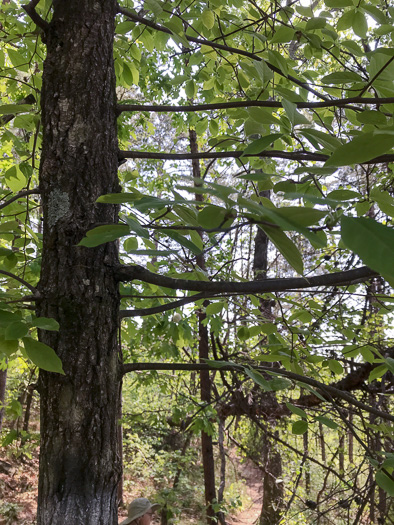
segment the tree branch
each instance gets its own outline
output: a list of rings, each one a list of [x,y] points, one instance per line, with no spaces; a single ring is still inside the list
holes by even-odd
[[[2,274],[15,280],[16,280],[22,284],[34,293],[37,299],[38,296],[38,292],[36,288],[21,278],[16,275],[6,271],[2,270],[0,270],[0,274]]]
[[[37,188],[34,189],[21,191],[5,202],[1,204],[0,205],[0,209],[2,209],[18,199],[34,194],[40,194],[40,190]]]
[[[203,39],[196,38],[185,34],[185,38],[190,42],[200,45],[204,45],[221,50],[247,57],[257,61],[262,61],[262,58],[256,54],[244,50],[233,48],[223,44]],[[153,29],[172,35],[173,33],[170,29],[155,23],[140,16],[128,9],[118,6],[118,12],[126,16],[130,19]],[[290,75],[286,75],[277,67],[266,61],[265,62],[270,69],[281,76],[288,79],[297,85],[308,91],[323,100],[330,100],[326,96],[310,87],[307,83],[301,81],[295,77]]]
[[[247,294],[286,291],[292,289],[301,289],[325,286],[344,286],[365,281],[378,275],[378,273],[365,266],[356,269],[311,277],[268,279],[261,281],[242,282],[222,281],[217,282],[209,281],[194,281],[185,279],[173,278],[151,272],[139,265],[120,265],[115,268],[115,277],[118,281],[125,282],[137,280],[172,289],[178,289],[215,294],[226,293]]]
[[[274,369],[270,367],[256,366],[254,370],[271,374],[279,375],[295,381],[309,385],[319,390],[321,395],[329,402],[327,393],[336,398],[340,398],[357,407],[365,411],[387,420],[394,421],[394,415],[378,410],[359,401],[350,394],[341,390],[336,386],[328,385],[308,377],[281,369]],[[133,371],[165,370],[180,371],[194,371],[209,370],[234,371],[245,372],[245,367],[241,365],[227,363],[219,367],[206,363],[194,363],[190,364],[174,363],[130,363],[123,365],[123,375]]]
[[[171,113],[180,112],[192,112],[230,109],[248,107],[280,108],[284,107],[280,101],[266,100],[262,101],[258,100],[241,101],[236,101],[212,104],[180,105],[181,106],[163,105],[124,104],[117,105],[117,110],[119,114],[129,111],[132,112],[136,111],[165,112]],[[338,99],[329,101],[315,102],[295,102],[298,109],[314,109],[332,107],[346,107],[350,104],[373,105],[394,103],[394,97],[380,98],[364,98],[360,96],[344,99]],[[352,109],[361,109],[356,107]]]
[[[295,161],[315,161],[324,162],[329,159],[329,155],[322,154],[313,152],[299,151],[288,152],[284,151],[276,150],[263,151],[257,154],[246,154],[242,151],[216,152],[188,153],[181,154],[173,153],[150,152],[136,151],[129,151],[119,150],[119,159],[146,159],[169,160],[180,160],[209,159],[250,157],[273,158],[280,158]],[[394,154],[385,154],[367,161],[359,164],[374,164],[392,162],[394,161]]]
[[[166,304],[154,307],[142,309],[128,310],[120,310],[120,317],[123,318],[138,317],[147,316],[171,310],[182,306],[202,299],[218,297],[216,294],[211,294],[203,292],[194,295],[190,297],[186,297]]]
[[[45,32],[48,30],[49,26],[48,22],[47,22],[36,12],[35,8],[38,4],[40,0],[31,0],[28,4],[22,5],[22,7],[28,15],[29,15],[33,22]]]

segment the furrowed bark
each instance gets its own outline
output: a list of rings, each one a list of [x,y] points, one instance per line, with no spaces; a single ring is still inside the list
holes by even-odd
[[[43,142],[39,189],[42,197],[44,242],[39,290],[43,299],[38,302],[37,315],[55,318],[60,324],[60,332],[40,331],[40,340],[53,348],[62,360],[65,376],[41,371],[39,381],[41,401],[41,442],[38,508],[38,525],[113,525],[117,523],[117,485],[121,474],[117,442],[117,427],[120,375],[117,335],[119,319],[119,294],[112,270],[118,261],[116,243],[108,243],[96,248],[77,247],[87,230],[96,222],[117,223],[117,206],[96,204],[97,198],[102,194],[119,191],[117,176],[117,146],[115,79],[113,60],[114,19],[116,12],[116,0],[69,0],[65,2],[58,0],[54,3],[54,14],[47,31],[47,56],[44,67],[42,99],[43,123]]]

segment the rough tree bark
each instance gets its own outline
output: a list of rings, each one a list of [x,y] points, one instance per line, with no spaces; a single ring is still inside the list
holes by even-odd
[[[265,434],[262,441],[262,462],[264,466],[263,483],[263,501],[262,508],[259,520],[259,525],[274,525],[279,523],[281,516],[283,496],[283,483],[275,481],[282,477],[282,469],[281,456],[276,450],[275,443]],[[262,229],[258,228],[255,239],[254,260],[253,266],[254,274],[254,279],[260,281],[267,279],[268,263],[268,254],[269,240],[267,235]],[[272,308],[271,301],[261,300],[259,308],[263,316],[269,319],[272,317]],[[268,399],[268,403],[272,406],[278,405],[276,397],[273,392],[265,392],[264,395]],[[270,198],[270,190],[265,190],[259,194],[266,198]]]
[[[117,487],[120,471],[117,437],[120,367],[117,336],[119,320],[119,302],[118,287],[112,270],[118,261],[116,243],[108,243],[96,248],[77,247],[86,231],[97,223],[116,223],[118,210],[114,205],[95,204],[99,195],[119,191],[117,177],[117,149],[115,78],[113,63],[113,44],[116,7],[116,0],[53,0],[53,18],[46,32],[47,56],[44,66],[42,97],[43,141],[39,183],[43,210],[43,243],[42,266],[39,288],[42,299],[37,304],[37,315],[55,318],[61,324],[59,333],[40,331],[39,339],[53,348],[62,360],[65,376],[41,371],[39,381],[41,404],[41,444],[38,507],[38,525],[113,525],[117,523]]]

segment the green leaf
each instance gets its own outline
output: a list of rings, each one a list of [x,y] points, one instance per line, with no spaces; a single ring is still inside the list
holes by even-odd
[[[320,422],[326,426],[334,430],[338,428],[338,425],[332,420],[324,416],[320,416],[316,417],[316,420]]]
[[[299,420],[295,422],[294,422],[292,426],[292,433],[296,435],[301,435],[308,431],[308,422],[303,420]]]
[[[254,370],[246,368],[244,368],[244,370],[245,374],[249,376],[256,384],[263,388],[264,391],[271,391],[271,388],[269,382],[258,372]]]
[[[270,226],[264,226],[262,228],[278,250],[293,268],[301,275],[303,274],[303,263],[301,255],[296,245],[286,235],[283,231],[278,228],[268,227]]]
[[[380,487],[392,497],[394,497],[394,481],[387,476],[384,472],[380,471],[378,471],[375,476],[376,482],[379,486]]]
[[[333,199],[339,201],[344,201],[357,199],[361,198],[361,194],[352,190],[342,189],[338,189],[340,190],[334,190],[327,195],[328,199]]]
[[[325,148],[331,151],[335,150],[335,149],[341,145],[341,142],[334,136],[320,131],[312,128],[308,129],[303,129],[298,132],[308,139],[314,139]]]
[[[293,28],[285,26],[280,26],[275,32],[270,42],[272,44],[289,42],[294,39],[294,35],[295,31]]]
[[[100,203],[113,204],[121,204],[132,203],[142,198],[142,194],[137,191],[132,193],[119,193],[102,195],[98,198],[96,202]]]
[[[296,225],[300,226],[301,228],[309,226],[316,224],[323,218],[327,215],[328,212],[313,208],[307,208],[299,206],[289,206],[275,209],[275,214],[280,216],[288,220],[290,220]]]
[[[322,78],[321,80],[323,84],[344,84],[356,82],[361,82],[363,81],[362,77],[358,74],[354,72],[346,71],[341,72],[335,72],[328,75]]]
[[[129,216],[125,218],[125,219],[127,223],[131,230],[135,232],[138,236],[147,239],[151,238],[150,237],[149,232],[144,227],[139,224],[139,222]]]
[[[237,334],[238,338],[242,341],[244,341],[250,338],[251,336],[249,329],[245,326],[242,326],[238,329]]]
[[[386,364],[392,373],[394,374],[394,359],[389,357],[388,357],[384,359],[384,360]]]
[[[370,218],[356,218],[343,216],[341,220],[341,235],[345,246],[361,257],[365,264],[382,275],[393,285],[394,283],[394,229],[383,225]]]
[[[286,405],[289,410],[294,414],[306,419],[307,417],[307,415],[305,411],[298,407],[288,402],[286,402]]]
[[[292,387],[293,383],[289,380],[283,377],[277,377],[269,381],[269,385],[272,391],[276,391],[285,390],[291,387]]]
[[[208,9],[207,9],[205,10],[204,10],[201,16],[202,21],[205,27],[210,30],[214,27],[215,21],[215,16],[213,11]]]
[[[27,355],[35,365],[44,370],[51,372],[61,373],[59,374],[65,375],[63,370],[61,361],[56,354],[54,350],[45,344],[27,337],[23,339],[24,346]]]
[[[310,122],[299,112],[298,112],[296,104],[288,100],[284,99],[282,99],[282,104],[291,123],[294,126],[298,124],[307,124]]]
[[[363,112],[359,113],[356,115],[356,119],[361,123],[366,124],[381,125],[385,125],[387,121],[386,117],[382,112],[373,110],[364,110]]]
[[[325,166],[344,166],[366,162],[387,152],[394,147],[394,132],[376,130],[375,132],[364,133],[347,143],[342,145],[334,151],[330,158],[326,161]]]
[[[0,354],[2,353],[9,357],[18,350],[18,346],[19,346],[18,340],[5,340],[4,337],[0,337]]]
[[[368,26],[366,18],[364,14],[359,10],[355,12],[352,25],[354,33],[362,38],[364,38],[367,36]]]
[[[110,225],[99,226],[88,231],[85,237],[79,242],[77,246],[94,247],[98,246],[105,243],[114,241],[121,237],[129,234],[130,230],[129,226],[122,224],[114,224]]]
[[[307,31],[311,30],[320,29],[326,26],[327,22],[327,20],[323,17],[313,17],[308,20],[305,27]]]
[[[385,363],[381,365],[374,368],[370,373],[368,378],[368,382],[370,383],[376,379],[380,378],[381,377],[387,372],[388,368],[387,364]]]
[[[333,373],[337,375],[340,375],[344,372],[343,367],[339,361],[333,359],[329,359],[331,360],[328,360],[328,364],[329,368]]]
[[[225,305],[225,303],[223,302],[213,302],[207,306],[205,310],[207,315],[214,315],[220,313],[223,309]]]
[[[12,312],[10,312],[6,310],[1,310],[0,308],[0,327],[5,327],[9,324],[13,322],[16,322],[21,320],[20,316]]]
[[[330,8],[342,8],[354,5],[352,0],[324,0],[325,5]]]
[[[54,319],[53,318],[40,317],[36,318],[32,321],[32,326],[41,329],[51,331],[58,331],[60,327],[59,323]]]
[[[32,106],[31,105],[23,104],[8,104],[6,105],[1,105],[0,108],[0,115],[8,115],[13,114],[24,113],[30,111]]]
[[[120,22],[120,23],[116,25],[115,32],[118,34],[125,34],[131,31],[132,31],[135,26],[135,23],[131,21],[123,21],[125,22]]]
[[[185,91],[187,98],[191,99],[194,98],[197,92],[197,88],[195,83],[194,80],[190,80],[186,83],[185,87]]]
[[[184,236],[177,232],[172,230],[165,230],[165,234],[192,252],[193,254],[198,255],[202,252],[201,248],[197,246],[191,241]]]
[[[26,59],[20,52],[13,49],[7,48],[7,53],[13,66],[18,69],[22,66],[26,65],[27,64],[27,60]]]
[[[247,146],[243,152],[242,157],[246,155],[251,155],[258,154],[262,152],[274,142],[283,136],[281,133],[274,133],[261,138],[256,140]]]
[[[28,331],[28,327],[24,322],[18,321],[12,323],[8,325],[5,331],[5,340],[16,340],[21,339],[27,335]]]
[[[228,211],[224,208],[218,206],[212,205],[208,205],[203,208],[198,214],[198,222],[202,228],[207,229],[217,228],[223,226],[225,222]]]

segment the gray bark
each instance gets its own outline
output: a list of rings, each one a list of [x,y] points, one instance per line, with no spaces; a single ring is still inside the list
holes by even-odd
[[[115,525],[117,521],[117,486],[121,471],[117,440],[120,367],[117,336],[119,320],[119,293],[112,269],[118,261],[116,243],[108,243],[95,248],[77,247],[86,231],[98,223],[116,223],[118,209],[114,206],[95,203],[99,195],[118,191],[117,172],[117,145],[115,79],[113,63],[114,20],[116,12],[116,0],[69,0],[65,2],[55,0],[53,17],[46,35],[47,55],[44,66],[42,97],[43,127],[43,142],[39,184],[42,198],[43,220],[43,243],[42,266],[39,290],[43,298],[37,305],[37,315],[56,318],[60,325],[59,333],[40,331],[39,339],[54,349],[62,361],[65,375],[40,371],[39,388],[41,400],[41,444],[37,525]]]

